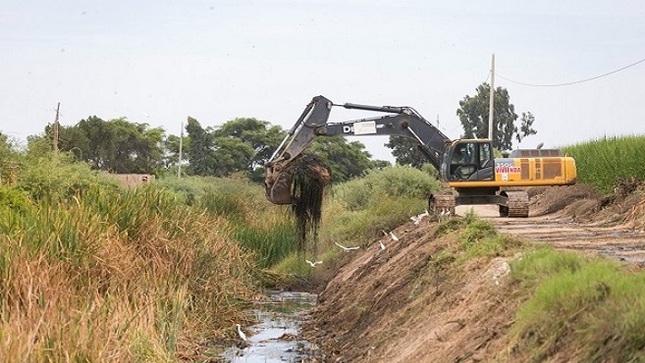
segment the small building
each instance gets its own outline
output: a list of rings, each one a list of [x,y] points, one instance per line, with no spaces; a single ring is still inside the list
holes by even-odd
[[[151,174],[110,174],[115,177],[127,187],[132,188],[147,184],[155,180],[155,175]]]

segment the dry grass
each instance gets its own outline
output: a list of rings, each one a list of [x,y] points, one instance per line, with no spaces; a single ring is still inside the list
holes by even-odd
[[[0,361],[16,360],[62,362],[72,361],[149,362],[175,361],[200,356],[202,349],[199,342],[226,338],[234,321],[243,321],[242,305],[255,293],[252,271],[254,264],[251,256],[229,241],[230,229],[225,221],[181,205],[165,194],[151,188],[115,193],[96,189],[56,206],[39,204],[18,212],[10,208],[0,209],[0,217],[12,223],[0,224]]]

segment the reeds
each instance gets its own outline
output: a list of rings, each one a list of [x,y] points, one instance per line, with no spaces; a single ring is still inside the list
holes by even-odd
[[[290,214],[287,207],[276,206],[267,201],[261,186],[242,179],[190,177],[191,178],[171,179],[160,181],[160,185],[178,193],[186,201],[205,210],[209,214],[217,217],[226,222],[231,240],[236,242],[246,251],[252,253],[258,266],[264,268],[274,265],[298,249],[298,233],[295,221]]]
[[[25,188],[19,183],[13,187],[3,186],[1,196],[12,195],[0,201],[0,361],[156,362],[173,361],[200,354],[199,341],[224,338],[234,321],[244,321],[243,304],[255,293],[254,260],[234,242],[230,222],[179,202],[175,196],[153,187],[125,191],[90,183],[75,194],[57,192],[55,183],[49,188]]]

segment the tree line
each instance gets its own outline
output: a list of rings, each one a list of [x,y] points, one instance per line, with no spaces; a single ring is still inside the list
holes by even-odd
[[[61,151],[70,153],[78,160],[87,162],[92,168],[117,173],[146,173],[153,174],[176,173],[179,161],[180,137],[175,135],[166,135],[165,129],[158,127],[154,128],[146,123],[131,122],[124,118],[104,120],[96,116],[91,116],[71,126],[59,126],[58,146]],[[183,139],[183,159],[187,163],[181,167],[185,174],[190,175],[226,177],[235,174],[244,174],[254,181],[261,181],[264,174],[263,167],[287,133],[281,127],[253,118],[236,118],[216,127],[203,127],[196,118],[188,117],[185,127],[186,135]],[[386,161],[372,160],[364,145],[357,141],[349,142],[342,136],[317,138],[307,151],[318,156],[331,168],[334,181],[343,181],[362,175],[369,169],[389,165]],[[513,138],[520,142],[524,137],[537,133],[533,128],[534,117],[530,112],[522,114],[519,127],[515,124],[518,119],[506,88],[497,87],[494,94],[495,128],[493,145],[500,150],[511,149]],[[477,87],[475,96],[465,96],[456,112],[464,129],[463,138],[486,138],[488,133],[489,85],[485,83]],[[385,146],[391,149],[397,164],[421,167],[427,160],[412,141],[393,135]],[[53,141],[53,129],[47,126],[43,135],[29,137],[29,144],[45,143]]]

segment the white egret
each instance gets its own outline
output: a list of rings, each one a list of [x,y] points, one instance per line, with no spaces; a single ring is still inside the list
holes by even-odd
[[[420,223],[424,217],[428,217],[430,214],[428,210],[426,208],[425,212],[415,216],[410,217],[410,218],[413,222],[416,225],[420,224]]]
[[[381,250],[385,250],[386,248],[386,246],[382,243],[384,242],[379,241],[380,246]]]
[[[317,261],[313,262],[309,260],[304,260],[312,267],[314,267],[318,265],[318,264],[322,264],[324,262],[322,261]]]
[[[351,250],[356,250],[360,248],[360,246],[348,247],[342,245],[336,242],[334,242],[335,244],[346,252],[353,251]]]
[[[399,241],[399,239],[394,233],[390,231],[389,234],[392,240],[395,241]]]
[[[241,330],[241,326],[240,324],[236,324],[237,330],[239,336],[243,341],[247,341],[247,338],[245,333]]]

